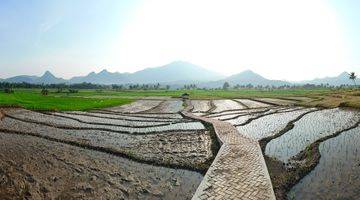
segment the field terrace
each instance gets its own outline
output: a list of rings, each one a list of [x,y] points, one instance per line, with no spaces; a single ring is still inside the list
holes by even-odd
[[[218,146],[212,128],[198,121],[188,118],[184,118],[179,112],[183,107],[183,101],[176,99],[167,99],[157,100],[143,99],[127,105],[85,112],[81,111],[53,112],[36,112],[20,108],[5,108],[5,117],[0,123],[0,136],[3,150],[0,155],[3,174],[7,177],[5,186],[0,191],[1,197],[51,198],[60,197],[64,195],[70,197],[93,198],[106,197],[113,199],[141,199],[146,198],[187,199],[191,198],[206,171],[212,162],[217,152]],[[21,176],[28,177],[22,181]],[[56,165],[56,171],[46,169],[53,169]],[[12,148],[6,149],[6,145]]]
[[[166,97],[147,97],[126,105],[87,111],[37,112],[19,108],[5,108],[5,117],[0,123],[1,152],[0,157],[5,186],[0,191],[1,196],[31,197],[35,198],[72,197],[95,199],[102,197],[113,199],[207,199],[211,197],[223,199],[293,199],[331,197],[332,192],[321,186],[330,181],[339,185],[343,184],[349,179],[354,180],[358,173],[354,168],[343,170],[347,163],[357,163],[359,137],[360,111],[352,109],[334,108],[329,109],[297,106],[299,102],[312,100],[307,97],[269,98],[183,100]],[[355,180],[355,184],[347,184],[347,190],[335,186],[333,190],[347,198],[352,198],[358,195],[356,187],[360,181]],[[340,173],[333,179],[326,178],[333,172],[336,168]],[[339,144],[341,149],[334,149],[330,144]],[[304,192],[311,189],[313,196]],[[310,183],[317,184],[309,188]]]

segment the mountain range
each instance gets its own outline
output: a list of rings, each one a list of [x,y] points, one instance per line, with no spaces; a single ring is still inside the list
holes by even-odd
[[[104,70],[98,73],[92,72],[85,76],[78,76],[67,80],[62,78],[55,77],[51,72],[47,71],[40,77],[36,76],[21,75],[1,80],[0,81],[14,83],[25,82],[35,84],[54,84],[63,83],[70,84],[86,82],[90,83],[107,85],[114,84],[153,84],[158,83],[181,87],[184,84],[196,84],[200,87],[214,88],[221,87],[225,81],[232,85],[246,85],[251,84],[255,86],[262,85],[277,86],[299,84],[327,84],[336,86],[344,84],[353,84],[351,80],[349,80],[348,75],[345,71],[338,76],[334,77],[328,77],[306,81],[296,82],[291,82],[279,80],[270,80],[250,70],[243,71],[243,72],[226,77],[217,73],[187,62],[180,61],[176,61],[163,66],[144,69],[133,73],[124,73],[114,72],[114,73]]]

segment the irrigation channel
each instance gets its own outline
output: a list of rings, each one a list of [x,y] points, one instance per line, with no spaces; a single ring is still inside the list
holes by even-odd
[[[241,159],[242,154],[236,154],[236,148],[232,145],[227,146],[216,129],[218,125],[224,124],[233,131],[234,135],[223,137],[231,143],[241,140],[239,144],[250,144],[250,155],[256,155],[258,144],[260,155],[257,159],[249,159],[249,166],[260,163],[260,168],[243,169],[242,173],[246,173],[250,176],[258,176],[257,170],[262,170],[269,177],[270,190],[266,190],[267,185],[249,183],[255,179],[241,180],[250,188],[259,187],[258,192],[251,195],[255,199],[266,199],[267,195],[274,193],[277,199],[355,199],[360,197],[360,145],[360,111],[336,108],[330,109],[296,107],[296,103],[304,97],[280,99],[266,98],[250,99],[203,100],[192,100],[187,103],[192,107],[183,108],[183,100],[177,99],[146,98],[127,105],[84,112],[80,111],[55,112],[49,111],[32,111],[19,108],[1,108],[6,115],[0,122],[0,199],[187,199],[198,199],[219,195],[215,191],[216,187],[226,188],[223,197],[243,199],[241,195],[248,195],[245,188],[238,188],[232,191],[231,186],[227,181],[240,181],[239,175],[228,173],[224,178],[224,185],[214,185],[222,182],[211,182],[213,172],[227,165],[229,169]],[[261,161],[265,159],[266,164],[262,168]],[[204,188],[205,182],[213,184]]]

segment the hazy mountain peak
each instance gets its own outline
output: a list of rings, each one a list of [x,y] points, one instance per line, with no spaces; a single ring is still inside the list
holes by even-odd
[[[55,77],[51,72],[47,70],[48,71],[44,71],[46,72],[41,76],[44,77]]]
[[[110,72],[108,70],[104,69],[97,74],[109,74]]]
[[[346,71],[342,72],[342,73],[337,76],[339,77],[348,77],[349,76],[348,72],[344,72]]]

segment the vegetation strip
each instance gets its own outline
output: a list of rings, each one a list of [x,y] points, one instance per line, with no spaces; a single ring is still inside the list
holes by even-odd
[[[173,164],[169,162],[158,162],[154,160],[149,160],[143,159],[140,157],[136,156],[129,152],[124,151],[124,152],[120,151],[112,150],[114,149],[98,146],[94,146],[84,143],[77,142],[73,141],[64,140],[34,133],[30,132],[24,132],[5,129],[0,128],[0,132],[11,134],[26,135],[35,137],[51,141],[65,144],[82,148],[101,152],[106,153],[131,160],[141,163],[150,165],[170,168],[179,169],[183,169],[198,172],[203,174],[205,173],[207,169],[205,165],[200,165],[198,166],[202,168],[197,168],[193,166],[189,165],[179,165]]]
[[[35,121],[36,120],[23,119],[9,115],[10,114],[5,114],[5,116],[13,119],[25,122],[38,124],[46,126],[53,127],[61,129],[76,130],[94,130],[112,132],[121,134],[136,135],[143,135],[156,134],[161,132],[163,131],[158,131],[140,132],[134,132],[122,131],[118,131],[110,129],[104,128],[99,128],[81,127],[76,127],[66,126],[51,124],[45,122]],[[188,129],[184,130],[178,129],[174,129],[176,130],[166,130],[166,132],[171,132],[190,131],[197,131],[200,129]]]

